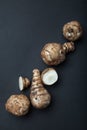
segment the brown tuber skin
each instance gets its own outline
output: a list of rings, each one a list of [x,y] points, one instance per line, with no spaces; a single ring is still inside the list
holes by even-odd
[[[66,39],[70,41],[74,41],[79,39],[82,35],[83,31],[81,26],[79,22],[77,21],[73,21],[66,23],[63,27],[63,34]]]
[[[38,69],[34,69],[33,72],[33,76],[31,89],[30,96],[31,103],[35,108],[40,109],[46,108],[50,103],[51,101],[51,97],[47,90],[45,89],[43,85],[41,80],[40,71]]]
[[[23,94],[17,95],[18,94],[14,95],[11,95],[8,99],[5,105],[6,110],[12,114],[18,116],[22,116],[28,113],[30,106],[30,102],[28,98],[24,95]]]
[[[26,89],[30,84],[30,80],[29,79],[25,77],[24,79],[22,76],[23,82],[23,84]]]
[[[57,43],[47,43],[43,48],[41,52],[41,56],[44,62],[48,65],[57,65],[64,61],[66,58],[66,53],[71,52],[69,51],[74,51],[75,47],[73,42],[67,42],[63,44]]]

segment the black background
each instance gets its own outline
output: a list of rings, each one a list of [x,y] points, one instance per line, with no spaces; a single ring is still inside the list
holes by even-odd
[[[32,130],[73,130],[86,130],[86,121],[87,111],[86,107],[87,103],[86,99],[87,91],[87,61],[87,25],[86,12],[87,14],[86,0],[28,0],[0,0],[0,130],[5,130],[10,129],[19,130],[19,129],[23,130],[27,129]],[[32,76],[32,70],[35,68],[42,70],[49,66],[43,63],[40,56],[40,52],[43,46],[48,42],[58,42],[63,43],[67,41],[62,35],[62,28],[65,23],[73,20],[78,20],[81,24],[83,26],[84,32],[83,36],[81,40],[75,42],[76,47],[76,51],[67,55],[67,60],[62,64],[55,67],[59,75],[59,81],[54,85],[50,87],[46,87],[52,96],[52,103],[47,109],[43,110],[37,110],[31,107],[30,113],[23,117],[16,117],[8,113],[5,109],[5,103],[8,97],[13,94],[17,94],[21,93],[18,87],[18,78],[20,75],[29,77],[31,80]],[[21,92],[29,96],[29,89]]]

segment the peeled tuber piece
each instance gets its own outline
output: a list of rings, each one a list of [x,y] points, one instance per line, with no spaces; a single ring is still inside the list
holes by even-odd
[[[45,44],[45,45],[42,50],[41,53],[42,60],[48,65],[57,65],[64,61],[66,58],[66,53],[73,51],[74,51],[75,47],[73,42],[67,42],[63,44],[57,43],[49,43]]]
[[[53,85],[56,81],[57,83],[58,77],[58,75],[55,69],[51,68],[48,68],[44,70],[41,75],[42,82],[46,85]]]
[[[40,72],[38,69],[34,69],[33,72],[32,84],[31,88],[30,97],[31,103],[35,108],[40,109],[46,108],[50,103],[51,101],[51,96],[48,92],[44,87],[42,83]]]
[[[29,87],[30,83],[30,80],[27,78],[25,77],[24,79],[21,75],[19,78],[19,87],[20,91],[24,90],[24,89]]]
[[[22,116],[28,113],[30,106],[30,101],[29,100],[25,95],[21,94],[18,95],[18,94],[14,95],[11,95],[8,99],[5,105],[6,110],[12,114],[18,116]]]
[[[66,23],[63,27],[63,33],[64,37],[70,41],[74,41],[78,39],[82,36],[83,32],[83,30],[79,22],[77,21],[73,21]]]

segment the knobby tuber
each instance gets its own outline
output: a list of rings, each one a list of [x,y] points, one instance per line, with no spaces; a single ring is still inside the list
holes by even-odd
[[[18,95],[18,94],[14,95],[11,95],[8,99],[5,105],[6,110],[14,115],[18,116],[22,116],[28,113],[30,106],[30,101],[29,100],[25,95],[21,94]]]
[[[48,65],[57,65],[64,61],[66,58],[66,53],[71,52],[69,51],[74,51],[75,47],[73,42],[67,42],[63,44],[57,43],[47,43],[43,48],[41,52],[41,56],[43,61]]]
[[[32,84],[31,89],[30,96],[31,104],[36,108],[41,109],[45,108],[50,104],[51,100],[51,96],[48,92],[44,87],[42,83],[41,78],[40,71],[38,69],[34,69],[33,72]]]
[[[82,36],[83,31],[81,26],[79,22],[77,21],[73,21],[66,23],[63,27],[63,33],[64,37],[70,41],[74,41],[78,39]]]

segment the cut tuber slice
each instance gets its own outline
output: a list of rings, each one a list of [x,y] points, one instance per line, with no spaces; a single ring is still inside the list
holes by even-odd
[[[29,87],[30,83],[30,80],[27,78],[23,78],[21,75],[19,78],[19,87],[20,91],[24,90],[24,89]]]
[[[58,75],[55,69],[51,68],[48,68],[44,70],[41,75],[42,82],[46,85],[53,85],[58,79]]]

